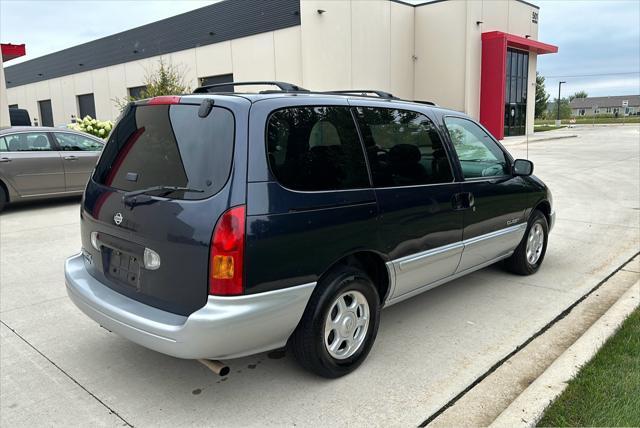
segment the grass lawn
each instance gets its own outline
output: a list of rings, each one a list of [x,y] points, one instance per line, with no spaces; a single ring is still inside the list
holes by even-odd
[[[538,426],[640,426],[640,309],[636,309],[624,323],[616,334],[610,338],[591,361],[585,365],[560,396],[546,411]]]
[[[611,117],[579,117],[573,118],[576,120],[576,124],[619,124],[640,123],[640,116],[636,115],[637,116],[617,117],[619,118]],[[555,123],[555,120],[551,119],[536,119],[534,123],[537,125],[551,125]],[[569,119],[562,119],[561,122],[564,126],[565,125],[569,124]]]
[[[534,131],[535,133],[548,131],[552,130],[561,129],[566,127],[566,125],[562,125],[557,127],[553,125],[538,125],[534,126]]]

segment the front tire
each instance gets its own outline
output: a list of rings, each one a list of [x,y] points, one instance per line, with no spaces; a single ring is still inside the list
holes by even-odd
[[[341,377],[355,370],[366,358],[375,340],[379,324],[380,312],[380,302],[377,289],[366,273],[354,267],[344,266],[336,269],[319,281],[300,322],[290,339],[289,346],[299,364],[304,368],[322,377],[331,378]]]
[[[528,227],[522,240],[512,256],[505,260],[505,267],[512,272],[521,275],[530,275],[537,272],[543,261],[546,253],[549,229],[547,220],[542,212],[535,210],[532,215],[528,223]]]
[[[0,211],[1,213],[4,209],[8,201],[8,196],[1,184],[0,187]]]

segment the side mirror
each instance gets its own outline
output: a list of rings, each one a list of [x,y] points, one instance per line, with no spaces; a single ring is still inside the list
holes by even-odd
[[[517,159],[513,162],[512,171],[514,176],[530,176],[533,172],[534,166],[532,162],[528,160],[522,159]]]

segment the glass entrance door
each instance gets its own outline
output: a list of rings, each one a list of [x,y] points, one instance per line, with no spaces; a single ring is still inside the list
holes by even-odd
[[[526,109],[528,86],[528,63],[529,59],[528,52],[507,48],[506,69],[505,107],[504,136],[524,135],[526,131]]]

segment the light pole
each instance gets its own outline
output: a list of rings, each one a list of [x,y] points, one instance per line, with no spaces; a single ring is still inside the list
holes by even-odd
[[[566,83],[566,81],[559,81],[558,97],[557,102],[557,115],[556,126],[560,126],[561,123],[560,114],[561,92],[561,85],[564,83]]]

